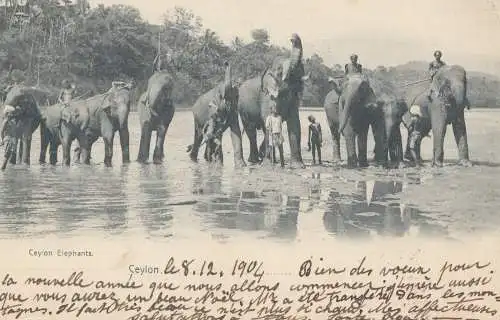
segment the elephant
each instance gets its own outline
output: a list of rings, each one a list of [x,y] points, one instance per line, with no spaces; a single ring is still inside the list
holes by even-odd
[[[154,73],[149,79],[147,89],[140,97],[137,106],[139,116],[141,131],[140,145],[137,158],[137,162],[146,164],[149,158],[152,132],[156,130],[156,143],[153,155],[153,163],[158,164],[162,163],[164,158],[164,151],[165,137],[175,113],[175,108],[172,98],[174,81],[172,77],[167,71],[159,70]]]
[[[4,109],[8,107],[18,107],[18,112],[13,119],[6,123],[6,135],[9,136],[9,144],[5,151],[9,153],[7,159],[12,164],[17,164],[17,155],[23,163],[29,165],[30,163],[32,135],[39,125],[42,117],[40,109],[36,99],[30,87],[15,85],[7,93],[4,102]],[[4,116],[3,111],[1,116]]]
[[[466,126],[464,110],[468,103],[466,88],[467,88],[467,74],[464,68],[458,65],[450,65],[441,67],[434,76],[430,84],[431,90],[421,94],[412,99],[410,105],[419,105],[424,113],[428,114],[428,118],[424,119],[424,125],[427,120],[427,129],[432,130],[433,146],[433,153],[432,166],[441,167],[443,166],[444,151],[443,147],[446,130],[448,124],[452,124],[453,130],[458,151],[459,164],[465,166],[470,166],[471,164],[469,157]],[[429,132],[423,132],[422,137],[426,136]],[[409,114],[405,114],[406,121],[408,121]]]
[[[194,120],[194,143],[188,147],[191,160],[197,161],[198,154],[200,146],[206,142],[205,156],[205,160],[212,161],[213,156],[218,161],[223,162],[223,155],[221,143],[223,133],[230,127],[234,154],[234,162],[236,167],[244,167],[246,164],[243,158],[241,131],[238,116],[239,84],[233,82],[231,71],[231,66],[227,61],[225,64],[226,69],[224,81],[198,98],[192,108]]]
[[[51,114],[45,114],[49,118],[44,121],[46,125],[58,123],[57,116],[61,116],[59,133],[60,135],[60,141],[63,147],[63,162],[66,166],[70,166],[70,153],[72,141],[76,139],[79,144],[79,148],[75,150],[75,155],[76,159],[82,159],[85,164],[89,165],[92,145],[99,137],[103,138],[105,146],[104,165],[110,168],[113,154],[113,143],[115,131],[119,131],[122,154],[122,161],[125,165],[130,162],[129,147],[129,140],[128,117],[130,110],[130,90],[133,85],[123,82],[113,82],[111,88],[106,92],[92,97],[85,100],[77,100],[73,101],[59,113],[54,109],[54,119],[50,118]],[[55,147],[52,145],[53,141],[50,141],[51,145],[51,151],[57,148],[57,141],[54,141]],[[57,128],[50,128],[53,132],[57,133]],[[44,129],[44,133],[48,132]]]
[[[302,91],[303,82],[309,79],[309,75],[300,76],[300,78],[294,77],[285,78],[283,70],[287,68],[292,69],[297,67],[291,64],[288,58],[278,57],[273,61],[272,65],[265,69],[263,73],[242,83],[239,90],[240,94],[238,104],[238,108],[243,125],[245,131],[250,143],[250,153],[248,158],[248,162],[253,163],[258,163],[264,158],[268,137],[266,133],[265,120],[270,113],[273,106],[276,106],[278,113],[287,124],[288,135],[291,154],[291,158],[290,167],[297,165],[302,168],[304,167],[301,151],[301,125],[299,117],[299,107]],[[257,145],[257,130],[261,129],[264,133],[264,140],[258,149]],[[290,74],[297,74],[297,72],[290,72]]]
[[[40,164],[46,164],[46,157],[47,149],[50,145],[49,154],[49,160],[51,165],[55,165],[57,163],[57,159],[58,147],[62,144],[60,131],[61,127],[62,114],[64,107],[62,104],[56,104],[42,110],[42,120],[40,124],[40,140],[41,144],[39,160]]]
[[[390,163],[395,166],[403,166],[403,153],[400,126],[403,116],[408,109],[407,103],[396,95],[391,88],[387,88],[380,80],[373,78],[369,79],[366,75],[354,74],[348,77],[342,90],[335,88],[330,91],[325,98],[324,107],[333,140],[333,163],[340,163],[340,137],[342,133],[345,139],[347,155],[347,166],[352,167],[359,166],[364,167],[368,166],[367,153],[367,140],[368,132],[370,125],[375,141],[375,161],[379,164],[386,166]],[[356,150],[356,138],[358,147],[358,154]],[[330,77],[329,82],[335,81]]]

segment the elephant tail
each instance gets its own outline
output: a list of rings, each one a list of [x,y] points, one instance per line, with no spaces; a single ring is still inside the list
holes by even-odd
[[[192,144],[188,146],[186,151],[187,153],[191,152],[191,151],[193,148],[193,144]]]

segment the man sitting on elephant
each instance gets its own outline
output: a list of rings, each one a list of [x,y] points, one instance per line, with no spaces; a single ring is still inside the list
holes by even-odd
[[[68,81],[69,80],[63,80],[62,85],[62,89],[59,95],[58,100],[59,103],[63,104],[63,106],[68,107],[71,101],[74,97],[74,94],[76,90],[76,86]]]
[[[356,54],[352,54],[350,57],[350,59],[351,63],[345,65],[345,74],[346,76],[350,74],[357,73],[362,73],[362,65],[358,63],[358,55]]]
[[[431,82],[432,83],[434,77],[438,70],[442,67],[446,65],[446,63],[445,62],[441,60],[442,54],[441,50],[436,50],[434,53],[435,60],[430,63],[428,68]],[[431,95],[432,97],[433,89],[431,85],[428,92],[428,97],[430,101],[431,99]]]

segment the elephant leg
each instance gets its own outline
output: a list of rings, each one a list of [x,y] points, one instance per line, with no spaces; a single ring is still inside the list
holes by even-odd
[[[129,141],[129,139],[130,134],[128,127],[128,123],[125,123],[121,128],[119,131],[120,142],[122,154],[122,163],[125,164],[130,163]]]
[[[22,162],[27,165],[30,165],[30,161],[31,149],[32,140],[31,133],[24,138],[22,154]]]
[[[14,165],[17,164],[18,146],[23,142],[19,143],[18,140],[18,138],[14,138],[12,139],[13,143],[13,146],[11,151],[11,155],[9,159],[10,163],[10,164]],[[14,142],[15,140],[15,144]]]
[[[18,142],[14,141],[18,139],[11,137],[9,137],[5,150],[5,156],[1,169],[2,171],[6,169],[6,167],[10,160],[13,155],[15,148],[17,148],[17,143]]]
[[[330,125],[330,130],[332,137],[333,157],[333,162],[338,164],[341,160],[340,149],[340,135],[338,131],[338,126],[332,125]]]
[[[146,163],[149,158],[150,145],[151,141],[152,130],[150,122],[146,122],[142,124],[141,129],[141,136],[139,150],[137,160],[137,162],[144,163]]]
[[[94,142],[98,139],[87,137],[89,136],[83,135],[78,139],[79,146],[79,150],[77,154],[75,150],[75,157],[78,156],[79,160],[80,161],[81,161],[86,165],[90,165],[91,150],[93,142]]]
[[[260,162],[259,155],[259,151],[257,145],[257,131],[255,127],[250,125],[246,122],[243,122],[244,129],[248,138],[249,142],[250,151],[249,153],[248,162],[253,164],[258,163]]]
[[[403,161],[402,138],[400,128],[396,126],[393,130],[390,141],[389,142],[389,151],[390,159],[391,163],[392,163],[399,167],[403,162]]]
[[[357,136],[358,154],[358,158],[359,166],[362,167],[368,167],[367,152],[367,139],[369,127],[366,124],[360,131]]]
[[[105,148],[105,152],[104,165],[107,167],[112,167],[113,147],[114,133],[111,133],[113,134],[109,134],[107,137],[103,137]]]
[[[372,133],[375,141],[374,155],[374,159],[377,165],[387,166],[389,148],[388,144],[390,139],[391,131],[392,128],[390,124],[384,122],[384,119],[382,119],[378,122],[376,121],[371,124]],[[360,157],[361,159],[361,151],[359,151]]]
[[[444,158],[444,140],[446,132],[446,120],[447,116],[445,106],[441,105],[442,106],[436,106],[431,112],[432,133],[433,137],[433,159],[432,164],[433,166],[442,167]]]
[[[305,168],[302,157],[301,152],[301,128],[299,116],[298,109],[294,112],[291,112],[287,120],[287,126],[289,138],[289,143],[291,155],[291,166],[293,167],[294,163],[298,165],[301,168]]]
[[[50,141],[49,160],[51,165],[56,165],[57,161],[57,157],[58,145],[56,141],[53,141],[56,139],[52,139],[52,141]]]
[[[214,158],[215,162],[222,164],[223,164],[223,153],[222,146],[217,146],[215,143],[214,148],[214,150],[213,155],[214,153]]]
[[[81,147],[80,141],[78,138],[76,141],[77,146],[74,148],[73,152],[73,156],[74,162],[75,164],[79,164],[81,161],[81,151],[82,145]]]
[[[410,135],[408,134],[407,140],[406,147],[404,155],[404,159],[411,161],[413,161],[413,160],[410,149]]]
[[[24,148],[26,143],[25,142],[25,137],[23,134],[19,140],[18,139],[18,143],[17,162],[18,164],[23,163]]]
[[[207,141],[205,145],[204,157],[205,161],[210,162],[211,160],[211,150],[210,141]]]
[[[464,112],[463,108],[459,113],[456,120],[452,124],[454,135],[458,150],[458,155],[460,164],[467,166],[471,165],[469,158],[468,144],[467,139],[467,133]]]
[[[239,124],[238,114],[234,114],[231,118],[230,125],[232,146],[233,146],[234,161],[235,167],[241,168],[247,166],[243,158],[242,142],[242,138],[241,131]],[[222,146],[220,148],[222,151]]]
[[[343,133],[346,145],[347,157],[347,166],[351,168],[353,167],[357,167],[358,163],[358,159],[356,151],[356,135],[351,125],[347,124],[345,128]]]
[[[194,139],[192,147],[190,153],[190,159],[195,162],[197,162],[198,155],[200,146],[203,139],[202,130],[202,128],[195,123],[194,130]],[[207,157],[207,149],[205,145],[205,153],[204,157],[208,162]]]
[[[66,139],[62,141],[63,151],[63,164],[66,166],[70,166],[70,160],[71,144],[71,140],[67,139]]]
[[[39,159],[39,163],[41,164],[45,164],[46,162],[46,155],[48,146],[50,142],[49,136],[50,134],[45,126],[46,125],[41,124],[40,127],[40,141],[41,145]]]
[[[153,154],[153,163],[156,164],[161,164],[163,159],[163,148],[165,140],[167,129],[164,125],[160,125],[157,129],[156,139],[156,143],[155,148]]]

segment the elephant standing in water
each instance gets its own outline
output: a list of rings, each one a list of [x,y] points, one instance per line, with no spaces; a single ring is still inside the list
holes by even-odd
[[[153,161],[156,165],[162,163],[164,158],[164,151],[165,137],[171,122],[175,113],[175,109],[172,98],[173,88],[174,83],[171,75],[166,71],[157,71],[148,79],[148,86],[146,90],[140,97],[138,103],[138,108],[141,130],[141,136],[139,150],[137,160],[140,163],[146,163],[149,158],[152,132],[156,130],[156,143],[153,155]]]
[[[278,113],[287,124],[288,133],[291,156],[291,166],[297,165],[304,168],[301,152],[301,126],[299,116],[299,106],[303,88],[303,83],[310,77],[304,74],[303,65],[301,61],[302,53],[302,45],[299,37],[295,34],[292,40],[299,57],[285,58],[279,57],[274,60],[272,65],[265,70],[261,75],[248,80],[240,86],[238,106],[244,129],[250,142],[250,151],[248,162],[257,163],[264,158],[268,137],[265,126],[265,121],[273,106],[276,106]],[[264,140],[258,149],[257,144],[257,132],[260,128],[264,133]]]
[[[433,141],[433,156],[432,165],[440,167],[443,165],[444,151],[443,147],[446,130],[448,124],[452,124],[454,135],[458,149],[459,163],[465,166],[470,166],[466,125],[465,121],[464,110],[468,102],[466,93],[467,81],[466,71],[462,66],[454,65],[441,67],[434,76],[431,85],[432,90],[429,97],[427,92],[419,95],[412,100],[410,105],[420,105],[423,114],[429,115],[423,119],[425,127],[432,131]],[[409,114],[405,114],[405,122],[407,123],[409,118]],[[407,145],[407,152],[405,156],[409,156],[409,146]],[[427,135],[428,132],[422,132],[422,137]],[[419,149],[416,154],[421,154]]]
[[[204,141],[206,142],[205,155],[205,160],[211,161],[213,156],[215,156],[215,160],[223,162],[223,155],[221,143],[223,134],[227,128],[231,128],[231,137],[233,146],[235,166],[240,167],[247,166],[243,158],[241,132],[239,122],[237,107],[238,107],[239,91],[238,84],[233,83],[230,63],[225,63],[226,69],[224,82],[199,97],[192,108],[194,120],[194,143],[188,147],[192,161],[197,161],[199,149]]]
[[[15,109],[13,116],[6,124],[6,136],[9,137],[6,149],[6,159],[4,167],[9,160],[11,164],[17,164],[18,151],[20,160],[25,164],[30,165],[32,134],[38,127],[42,117],[37,101],[30,87],[14,86],[7,93],[4,102],[4,106],[1,115],[5,117],[3,110],[8,109]]]
[[[380,164],[387,165],[389,161],[396,166],[403,165],[402,140],[400,126],[403,116],[408,109],[407,104],[396,96],[392,89],[387,87],[377,79],[370,79],[366,76],[361,74],[353,74],[348,76],[341,92],[337,87],[330,91],[325,98],[324,107],[333,140],[333,162],[340,162],[340,137],[342,133],[345,139],[347,155],[347,163],[349,167],[359,166],[364,167],[368,166],[367,153],[367,142],[368,132],[370,125],[375,141],[375,160]],[[356,141],[358,149],[356,153]],[[334,80],[330,78],[330,83]]]
[[[120,82],[113,82],[112,88],[104,94],[100,94],[85,100],[78,100],[72,101],[70,106],[58,109],[57,105],[48,108],[43,123],[41,160],[44,160],[47,146],[50,142],[51,163],[54,164],[56,160],[57,148],[60,142],[63,147],[63,164],[70,166],[70,151],[73,140],[77,139],[79,147],[75,152],[76,159],[82,159],[85,164],[89,165],[92,145],[99,137],[103,138],[105,146],[105,155],[104,162],[105,166],[111,166],[113,151],[113,143],[115,132],[119,131],[122,154],[122,163],[130,163],[128,117],[130,110],[130,90],[133,85]],[[58,133],[60,140],[57,139]]]

